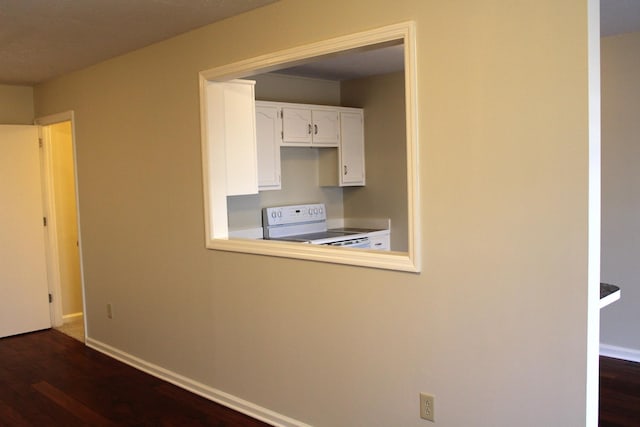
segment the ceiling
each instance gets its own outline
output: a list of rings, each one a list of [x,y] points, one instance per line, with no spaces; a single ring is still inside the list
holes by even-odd
[[[231,16],[272,3],[278,0],[0,0],[0,84],[32,85],[154,43]],[[335,57],[290,69],[284,72],[334,79],[353,78],[402,70],[402,48],[397,46]],[[640,31],[640,0],[601,0],[601,33],[605,36],[632,31]]]
[[[69,72],[80,69],[211,23],[272,3],[278,0],[0,0],[0,84],[32,85]]]
[[[276,73],[331,80],[346,80],[360,78],[373,75],[380,75],[404,70],[404,44],[400,44],[378,47],[374,46],[364,51],[348,52],[337,55],[329,56],[313,62],[279,70]]]

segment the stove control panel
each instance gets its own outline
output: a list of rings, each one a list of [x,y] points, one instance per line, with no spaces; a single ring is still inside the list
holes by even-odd
[[[325,205],[321,203],[317,204],[292,205],[275,207],[263,208],[263,226],[280,225],[303,223],[322,221],[326,221],[326,212]]]

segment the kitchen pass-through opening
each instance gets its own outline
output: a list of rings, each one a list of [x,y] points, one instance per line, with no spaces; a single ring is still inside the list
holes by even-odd
[[[410,22],[341,37],[262,56],[200,72],[202,137],[206,234],[206,245],[209,249],[242,252],[415,272],[420,271],[417,154],[417,129],[416,110],[414,24]],[[324,187],[318,190],[318,194],[339,194],[333,199],[354,199],[367,194],[372,201],[368,207],[366,201],[361,203],[362,211],[347,215],[347,202],[344,208],[303,192],[300,200],[289,200],[281,205],[326,203],[327,221],[340,222],[340,228],[352,227],[353,217],[358,217],[366,221],[389,221],[391,233],[399,243],[389,251],[373,251],[365,246],[358,250],[344,249],[338,245],[308,245],[263,239],[264,235],[235,235],[235,221],[247,212],[252,212],[248,221],[261,220],[263,208],[277,206],[278,197],[252,188],[245,190],[244,183],[235,181],[234,172],[239,172],[233,163],[247,169],[240,175],[245,177],[254,172],[252,165],[257,164],[256,157],[234,162],[231,146],[226,144],[235,119],[240,125],[240,138],[233,137],[234,145],[247,134],[248,152],[252,150],[251,137],[256,137],[245,129],[255,125],[255,108],[264,98],[256,100],[256,93],[260,94],[250,79],[255,75],[259,86],[263,75],[269,75],[281,80],[293,74],[296,79],[313,78],[303,75],[333,61],[351,62],[356,68],[369,68],[362,58],[376,62],[376,54],[392,54],[400,52],[401,71],[397,72],[402,80],[400,88],[404,112],[402,157],[404,170],[398,172],[407,197],[388,205],[399,208],[385,216],[385,211],[373,212],[376,205],[384,206],[382,195],[376,199],[376,173],[383,173],[383,168],[374,168],[375,160],[384,159],[386,154],[366,150],[367,170],[367,182],[357,183],[361,188]],[[318,138],[319,147],[300,148],[302,139],[291,139],[295,143],[287,146],[286,136],[278,148],[284,163],[288,158],[321,156],[341,149],[332,147],[331,137]],[[281,106],[281,114],[298,114],[308,106],[298,104]],[[317,110],[318,123],[331,123],[331,112],[321,105]],[[338,111],[334,114],[348,113],[357,118],[358,111]],[[309,133],[313,134],[318,126],[309,124]],[[363,117],[366,123],[368,111],[365,105]],[[353,62],[353,55],[359,55],[360,60]],[[366,127],[364,145],[368,145]],[[393,235],[395,225],[399,231]],[[250,99],[249,103],[244,103],[243,99]],[[395,219],[389,220],[395,214]]]

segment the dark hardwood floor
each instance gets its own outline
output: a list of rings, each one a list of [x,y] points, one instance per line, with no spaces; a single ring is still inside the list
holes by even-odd
[[[268,425],[184,390],[133,368],[87,347],[82,343],[55,330],[46,330],[37,332],[0,339],[0,426],[18,427],[23,426],[171,426],[260,427]]]
[[[632,362],[600,356],[600,388],[599,427],[635,427],[640,426],[640,363]]]
[[[137,370],[87,347],[82,343],[54,329],[0,339],[0,426],[20,427],[25,426],[174,426],[260,427],[269,425],[222,406]],[[640,364],[604,357],[600,357],[600,427],[640,427]]]

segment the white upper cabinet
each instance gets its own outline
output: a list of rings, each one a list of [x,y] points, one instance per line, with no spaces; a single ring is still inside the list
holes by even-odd
[[[285,146],[314,147],[319,148],[319,186],[365,186],[365,161],[364,118],[363,110],[359,108],[321,106],[267,101],[255,101],[256,136],[257,140],[258,183],[260,191],[281,189],[280,147]]]
[[[313,137],[313,144],[318,144],[335,146],[339,145],[340,137],[339,113],[335,110],[322,110],[314,109],[312,111]]]
[[[312,138],[311,109],[295,108],[288,108],[286,107],[282,109],[283,125],[282,124],[283,131],[282,138],[284,143],[290,143],[311,144]]]
[[[276,106],[256,101],[256,134],[258,165],[258,187],[260,191],[271,190],[281,190],[281,185],[280,142],[281,142],[282,123],[280,119],[280,108]]]
[[[340,186],[361,186],[365,185],[365,162],[364,139],[363,114],[362,110],[359,111],[340,112],[341,141],[339,150],[340,170]]]
[[[338,146],[340,137],[339,116],[338,110],[330,107],[325,108],[300,105],[283,107],[282,112],[283,126],[282,141],[284,145],[313,145]]]
[[[337,149],[330,149],[320,150],[319,157],[319,185],[324,186],[365,186],[365,152],[364,129],[364,115],[362,109],[354,108],[340,107],[339,111],[340,123],[340,143]]]
[[[217,188],[224,181],[225,196],[235,195],[258,194],[257,157],[255,126],[255,116],[254,81],[244,80],[234,80],[224,82],[207,82],[206,90],[207,94],[207,118],[208,160],[212,170],[209,179],[214,180]]]

